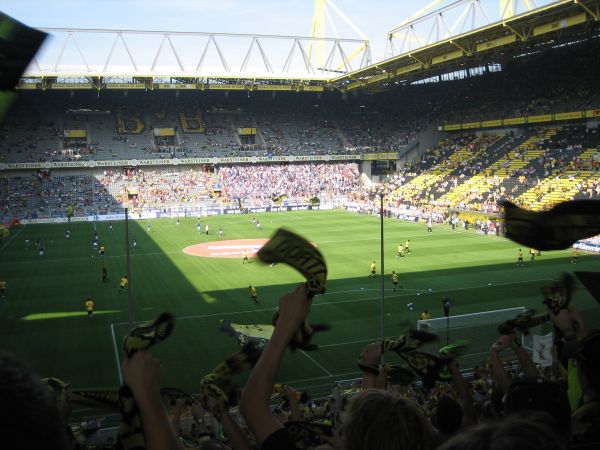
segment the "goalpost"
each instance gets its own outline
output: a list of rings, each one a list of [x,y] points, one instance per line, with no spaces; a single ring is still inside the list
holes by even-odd
[[[450,343],[460,339],[469,341],[467,353],[458,358],[463,368],[471,368],[480,363],[487,358],[491,346],[499,336],[497,328],[501,323],[514,318],[519,314],[527,311],[527,307],[517,307],[459,315],[417,321],[417,329],[430,332],[438,335],[440,339],[436,344],[429,344],[429,351],[437,353],[437,349],[445,344],[447,331]],[[533,347],[533,334],[542,334],[542,327],[538,326],[531,329],[527,335],[519,333],[523,346],[531,352]]]

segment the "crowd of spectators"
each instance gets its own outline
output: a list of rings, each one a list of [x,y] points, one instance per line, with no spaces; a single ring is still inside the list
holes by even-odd
[[[405,165],[383,183],[390,209],[400,216],[432,218],[439,223],[449,219],[451,210],[476,211],[495,214],[500,211],[499,203],[507,199],[526,208],[552,194],[559,194],[557,198],[599,198],[600,190],[597,174],[600,169],[600,135],[597,128],[574,125],[555,129],[533,128],[507,135],[456,133],[443,139],[413,162]],[[35,210],[45,218],[51,210],[60,215],[70,204],[79,209],[101,208],[101,213],[117,206],[154,207],[206,202],[215,205],[251,201],[268,205],[283,198],[306,202],[315,197],[322,200],[345,199],[364,211],[373,210],[371,195],[361,182],[357,163],[293,163],[247,164],[150,169],[115,169],[65,175],[40,171],[32,175],[7,177],[0,180],[3,187],[0,198],[4,210],[11,209],[17,216],[30,217],[29,211]]]
[[[211,198],[212,181],[212,174],[207,167],[202,166],[198,168],[167,169],[153,170],[136,169],[132,168],[118,171],[108,170],[98,174],[96,178],[102,190],[111,194],[122,204],[136,206],[161,206],[191,203],[197,203]]]
[[[467,375],[459,370],[454,347],[443,347],[437,356],[440,365],[430,370],[444,370],[444,381],[415,381],[414,376],[406,376],[407,366],[401,377],[382,364],[383,346],[381,342],[370,343],[362,351],[359,361],[362,378],[355,387],[332,386],[331,395],[316,400],[292,387],[277,384],[277,372],[289,343],[310,312],[311,304],[303,284],[279,300],[279,316],[270,339],[264,346],[243,389],[231,391],[224,408],[220,398],[201,390],[199,394],[164,403],[160,389],[160,362],[147,351],[140,351],[126,358],[123,364],[124,381],[132,393],[139,411],[146,448],[166,450],[186,448],[248,450],[255,448],[287,450],[297,449],[346,450],[388,449],[447,450],[539,450],[594,449],[600,447],[600,330],[586,331],[583,315],[572,306],[557,310],[548,309],[549,318],[555,329],[554,365],[542,367],[536,364],[513,330],[501,327],[486,360]],[[0,424],[4,441],[12,449],[23,450],[42,445],[50,449],[86,448],[86,439],[79,433],[72,433],[68,385],[52,378],[45,387],[30,369],[9,355],[1,354],[0,359],[0,390],[11,417],[4,415]],[[417,345],[423,335],[406,334],[402,345]],[[114,438],[90,448],[114,448]],[[132,448],[123,440],[116,448]]]
[[[39,171],[32,175],[4,178],[0,178],[0,204],[6,214],[11,214],[18,217],[25,218],[42,216],[49,217],[54,213],[58,217],[64,217],[68,207],[73,206],[79,208],[89,208],[94,210],[98,207],[103,209],[118,205],[116,199],[105,190],[100,187],[97,181],[93,176],[88,174],[68,175],[60,175],[56,176],[44,171]]]
[[[467,133],[452,134],[424,153],[415,161],[402,167],[383,183],[389,206],[399,216],[432,217],[437,223],[448,219],[452,210],[475,211],[498,214],[500,201],[509,200],[527,208],[554,192],[565,198],[599,198],[600,186],[596,175],[600,169],[600,136],[596,129],[583,126],[566,126],[559,129],[550,137],[546,128],[524,130],[522,135],[514,134],[503,136],[488,134],[475,135]],[[66,175],[39,171],[32,175],[0,178],[3,187],[0,198],[3,209],[10,209],[23,218],[30,216],[27,211],[47,212],[53,210],[60,215],[69,204],[79,209],[101,208],[104,212],[117,206],[144,207],[170,206],[205,202],[215,206],[250,201],[267,205],[283,198],[306,202],[315,197],[321,200],[344,199],[365,211],[373,209],[369,187],[363,187],[357,163],[293,163],[247,164],[147,169],[114,169]],[[574,181],[567,185],[561,185],[561,180]]]
[[[288,164],[220,165],[213,169],[209,166],[201,166],[151,169],[139,168],[127,168],[99,170],[76,174],[63,175],[59,172],[39,171],[31,175],[0,178],[0,201],[4,214],[25,218],[64,217],[68,206],[74,207],[76,215],[115,213],[124,207],[143,209],[160,209],[178,206],[199,206],[214,207],[252,203],[262,206],[268,206],[284,200],[308,203],[316,197],[318,202],[344,198],[360,189],[360,178],[357,163],[292,163]]]
[[[356,163],[326,163],[320,164],[309,163],[305,164],[277,164],[231,165],[219,166],[217,172],[218,179],[223,188],[222,195],[233,201],[248,199],[268,200],[278,197],[296,198],[302,200],[308,200],[314,197],[344,197],[353,192],[357,191],[359,187],[359,171]]]
[[[403,167],[399,171],[384,181],[383,186],[391,209],[399,216],[431,217],[440,223],[449,217],[452,210],[473,211],[496,214],[501,210],[500,204],[507,200],[527,208],[537,203],[549,208],[555,204],[557,199],[567,200],[575,198],[598,198],[600,194],[598,179],[600,152],[600,134],[597,128],[589,128],[584,125],[569,125],[555,128],[534,128],[522,130],[523,135],[513,133],[503,136],[488,134],[479,135],[460,133],[449,136],[427,151],[414,162]],[[350,195],[350,200],[366,211],[373,210],[371,195],[368,188]],[[559,194],[548,201],[547,196],[554,193]]]

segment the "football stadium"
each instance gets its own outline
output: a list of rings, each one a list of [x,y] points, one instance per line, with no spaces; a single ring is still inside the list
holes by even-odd
[[[63,27],[43,28],[12,11],[0,16],[0,102],[0,376],[5,409],[0,424],[6,448],[151,449],[437,449],[587,449],[600,448],[600,174],[600,0],[474,0],[411,2],[412,10],[393,12],[381,50],[361,29],[361,20],[343,0],[314,0],[311,26],[303,36],[206,31]]]

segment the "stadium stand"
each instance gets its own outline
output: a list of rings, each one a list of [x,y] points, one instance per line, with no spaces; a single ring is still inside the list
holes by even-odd
[[[303,161],[139,166],[131,164],[108,168],[86,167],[46,170],[12,170],[9,163],[103,161],[197,157],[355,155],[407,151],[434,125],[597,108],[600,104],[596,42],[573,49],[561,48],[513,61],[500,70],[450,82],[424,82],[399,87],[381,97],[364,94],[342,98],[336,94],[314,97],[202,94],[191,93],[176,100],[164,93],[87,93],[27,92],[2,126],[0,144],[0,203],[3,215],[26,219],[63,218],[72,207],[75,217],[120,213],[125,206],[136,212],[165,211],[169,208],[216,208],[320,202],[363,212],[376,212],[365,161]],[[126,356],[123,368],[130,406],[135,399],[145,424],[127,429],[169,444],[162,448],[251,449],[337,448],[346,450],[378,448],[426,449],[592,449],[600,447],[600,332],[594,329],[583,336],[584,320],[575,308],[566,308],[549,315],[559,335],[558,359],[571,361],[568,380],[558,367],[537,368],[513,332],[500,332],[481,365],[461,372],[454,360],[458,347],[446,348],[427,366],[444,380],[412,380],[382,365],[383,343],[367,344],[360,357],[361,380],[337,383],[320,398],[313,399],[289,386],[273,385],[284,352],[295,331],[303,327],[311,306],[303,284],[279,300],[279,316],[273,336],[255,365],[243,392],[204,392],[199,396],[180,395],[173,403],[158,397],[160,376],[159,361],[142,350]],[[430,218],[441,223],[456,214],[480,227],[500,212],[499,201],[509,200],[533,210],[544,210],[566,199],[600,199],[600,135],[598,122],[571,120],[549,125],[531,124],[476,132],[471,130],[446,133],[430,148],[421,148],[415,159],[399,165],[381,185],[387,194],[388,214],[409,220]],[[57,443],[74,438],[67,385],[52,386],[52,402],[42,394],[37,396],[54,424],[60,411],[69,436],[55,430]],[[0,372],[7,395],[19,392],[19,381],[37,377],[10,357],[0,353]],[[112,448],[119,435],[116,426],[94,435],[80,422],[72,448]],[[406,341],[428,338],[423,334],[406,336]],[[256,134],[239,133],[242,128],[256,128]],[[551,72],[553,76],[540,83],[540,75]],[[121,420],[131,420],[131,409]],[[271,409],[271,399],[281,404]]]

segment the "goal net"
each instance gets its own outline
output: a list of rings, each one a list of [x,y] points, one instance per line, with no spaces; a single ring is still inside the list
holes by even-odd
[[[460,368],[473,368],[488,358],[490,347],[499,336],[497,328],[501,323],[514,318],[519,314],[527,311],[527,307],[510,308],[483,312],[430,319],[417,321],[417,329],[439,335],[439,342],[425,346],[424,350],[435,354],[439,348],[445,345],[447,337],[450,343],[463,339],[469,342],[466,353],[459,358]],[[519,334],[524,346],[531,352],[533,345],[533,335],[543,333],[542,325],[531,329],[528,335]]]

